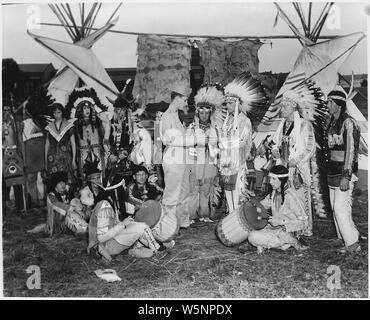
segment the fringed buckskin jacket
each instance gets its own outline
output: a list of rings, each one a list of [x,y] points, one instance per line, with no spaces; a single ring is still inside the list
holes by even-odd
[[[284,201],[282,204],[282,197],[280,192],[274,191],[264,199],[260,203],[268,210],[272,210],[272,220],[281,220],[287,232],[292,232],[303,233],[306,229],[308,225],[308,218],[305,212],[304,204],[302,200],[296,191],[292,188],[286,186],[285,191],[284,197]]]
[[[328,132],[328,143],[330,151],[328,170],[328,179],[329,185],[338,186],[339,184],[340,178],[344,177],[350,180],[353,173],[356,173],[358,169],[358,156],[360,137],[360,129],[355,120],[346,113],[343,113],[337,120],[332,119],[329,125]]]

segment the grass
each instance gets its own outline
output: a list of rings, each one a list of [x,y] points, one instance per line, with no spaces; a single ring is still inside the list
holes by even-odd
[[[119,255],[109,267],[114,269],[121,278],[121,282],[109,283],[98,278],[93,272],[97,269],[107,268],[100,261],[88,256],[86,252],[87,238],[78,238],[71,235],[63,235],[51,238],[40,234],[36,235],[27,234],[27,230],[44,221],[45,210],[34,209],[24,218],[14,213],[8,213],[4,216],[3,235],[4,296],[13,297],[105,297],[132,298],[364,298],[368,297],[368,250],[367,241],[362,243],[362,252],[354,255],[342,255],[335,253],[332,240],[336,236],[332,220],[314,220],[314,236],[309,239],[310,250],[303,253],[292,250],[284,252],[271,250],[262,255],[257,255],[254,250],[243,254],[239,253],[236,248],[225,248],[216,238],[214,231],[216,223],[211,224],[197,223],[187,230],[182,230],[175,247],[161,256],[148,259],[136,259],[126,254]],[[362,234],[367,236],[367,207],[368,201],[367,192],[356,192],[353,213],[355,222]],[[38,265],[41,270],[41,290],[29,290],[26,285],[27,279],[30,275],[25,272],[30,265]],[[327,287],[327,268],[331,265],[339,266],[341,271],[341,289],[330,291]]]

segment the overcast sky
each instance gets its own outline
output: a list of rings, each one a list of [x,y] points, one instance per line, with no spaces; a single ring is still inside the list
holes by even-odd
[[[219,3],[188,3],[176,1],[180,3],[153,3],[153,1],[146,3],[124,3],[118,12],[119,20],[114,29],[134,32],[167,33],[201,35],[249,35],[254,36],[277,35],[292,35],[291,31],[281,18],[274,29],[273,24],[277,12],[273,3]],[[2,58],[14,58],[19,63],[53,63],[55,67],[59,67],[60,61],[26,34],[28,14],[27,10],[31,4],[2,5],[3,36],[2,41]],[[102,63],[104,67],[136,67],[136,36],[108,33],[94,45],[93,50]],[[301,46],[296,39],[290,40],[269,40],[259,49],[260,71],[289,72],[300,50]],[[367,22],[365,11],[366,3],[336,3],[340,10],[340,29],[330,29],[326,24],[322,31],[321,35],[343,35],[359,31],[366,32]],[[367,73],[367,39],[364,39],[357,47],[340,71],[343,74],[350,74],[352,70],[356,73]],[[36,34],[70,42],[70,38],[62,27],[41,26],[41,29],[31,30]],[[118,4],[107,3],[103,5],[95,24],[95,28],[104,25]],[[40,9],[42,22],[58,23],[57,19],[46,4],[36,4]],[[280,4],[290,15],[292,20],[300,27],[299,20],[289,3]],[[314,3],[313,8],[313,22],[317,19],[324,3]],[[303,4],[304,9],[308,8],[308,4]]]

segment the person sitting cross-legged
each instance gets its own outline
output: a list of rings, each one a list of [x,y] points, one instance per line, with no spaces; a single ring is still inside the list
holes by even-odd
[[[88,254],[92,249],[104,258],[105,262],[110,262],[113,256],[117,255],[128,249],[129,254],[137,258],[148,258],[157,253],[160,247],[153,236],[150,228],[145,223],[139,222],[135,222],[130,216],[120,222],[118,218],[118,214],[114,210],[109,198],[102,193],[94,201],[98,201],[91,215],[89,226],[89,237]]]
[[[308,218],[304,210],[304,205],[301,199],[295,190],[288,185],[288,169],[280,164],[271,168],[269,175],[272,191],[261,203],[265,208],[272,211],[272,215],[269,222],[263,230],[252,230],[248,236],[248,242],[257,248],[257,253],[261,254],[265,248],[269,249],[272,248],[284,250],[293,247],[298,250],[304,250],[308,248],[299,241],[297,237],[303,233],[307,227],[308,223]]]

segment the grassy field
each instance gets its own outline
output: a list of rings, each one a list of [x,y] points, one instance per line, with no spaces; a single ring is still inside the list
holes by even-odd
[[[241,255],[236,248],[225,248],[216,238],[214,231],[216,223],[211,224],[197,223],[187,230],[182,230],[175,247],[162,255],[148,259],[136,259],[124,254],[117,257],[109,267],[114,269],[121,278],[122,282],[108,283],[94,275],[94,270],[107,268],[102,262],[86,255],[87,239],[67,235],[51,238],[41,235],[30,235],[25,231],[44,221],[45,211],[33,209],[26,218],[10,212],[3,216],[3,240],[4,296],[13,297],[109,297],[132,298],[326,298],[364,298],[368,296],[368,250],[367,241],[362,243],[363,252],[353,255],[341,255],[334,252],[333,240],[336,236],[332,220],[314,220],[314,235],[309,241],[310,249],[305,252],[298,252],[292,249],[285,252],[270,250],[258,256],[254,250]],[[367,192],[356,192],[354,203],[354,219],[361,233],[367,237],[368,213],[368,201]],[[25,271],[29,265],[38,265],[41,270],[41,290],[28,290],[26,284],[29,275]],[[339,266],[341,273],[340,281],[341,289],[330,291],[327,286],[328,275],[327,268],[331,265]]]

